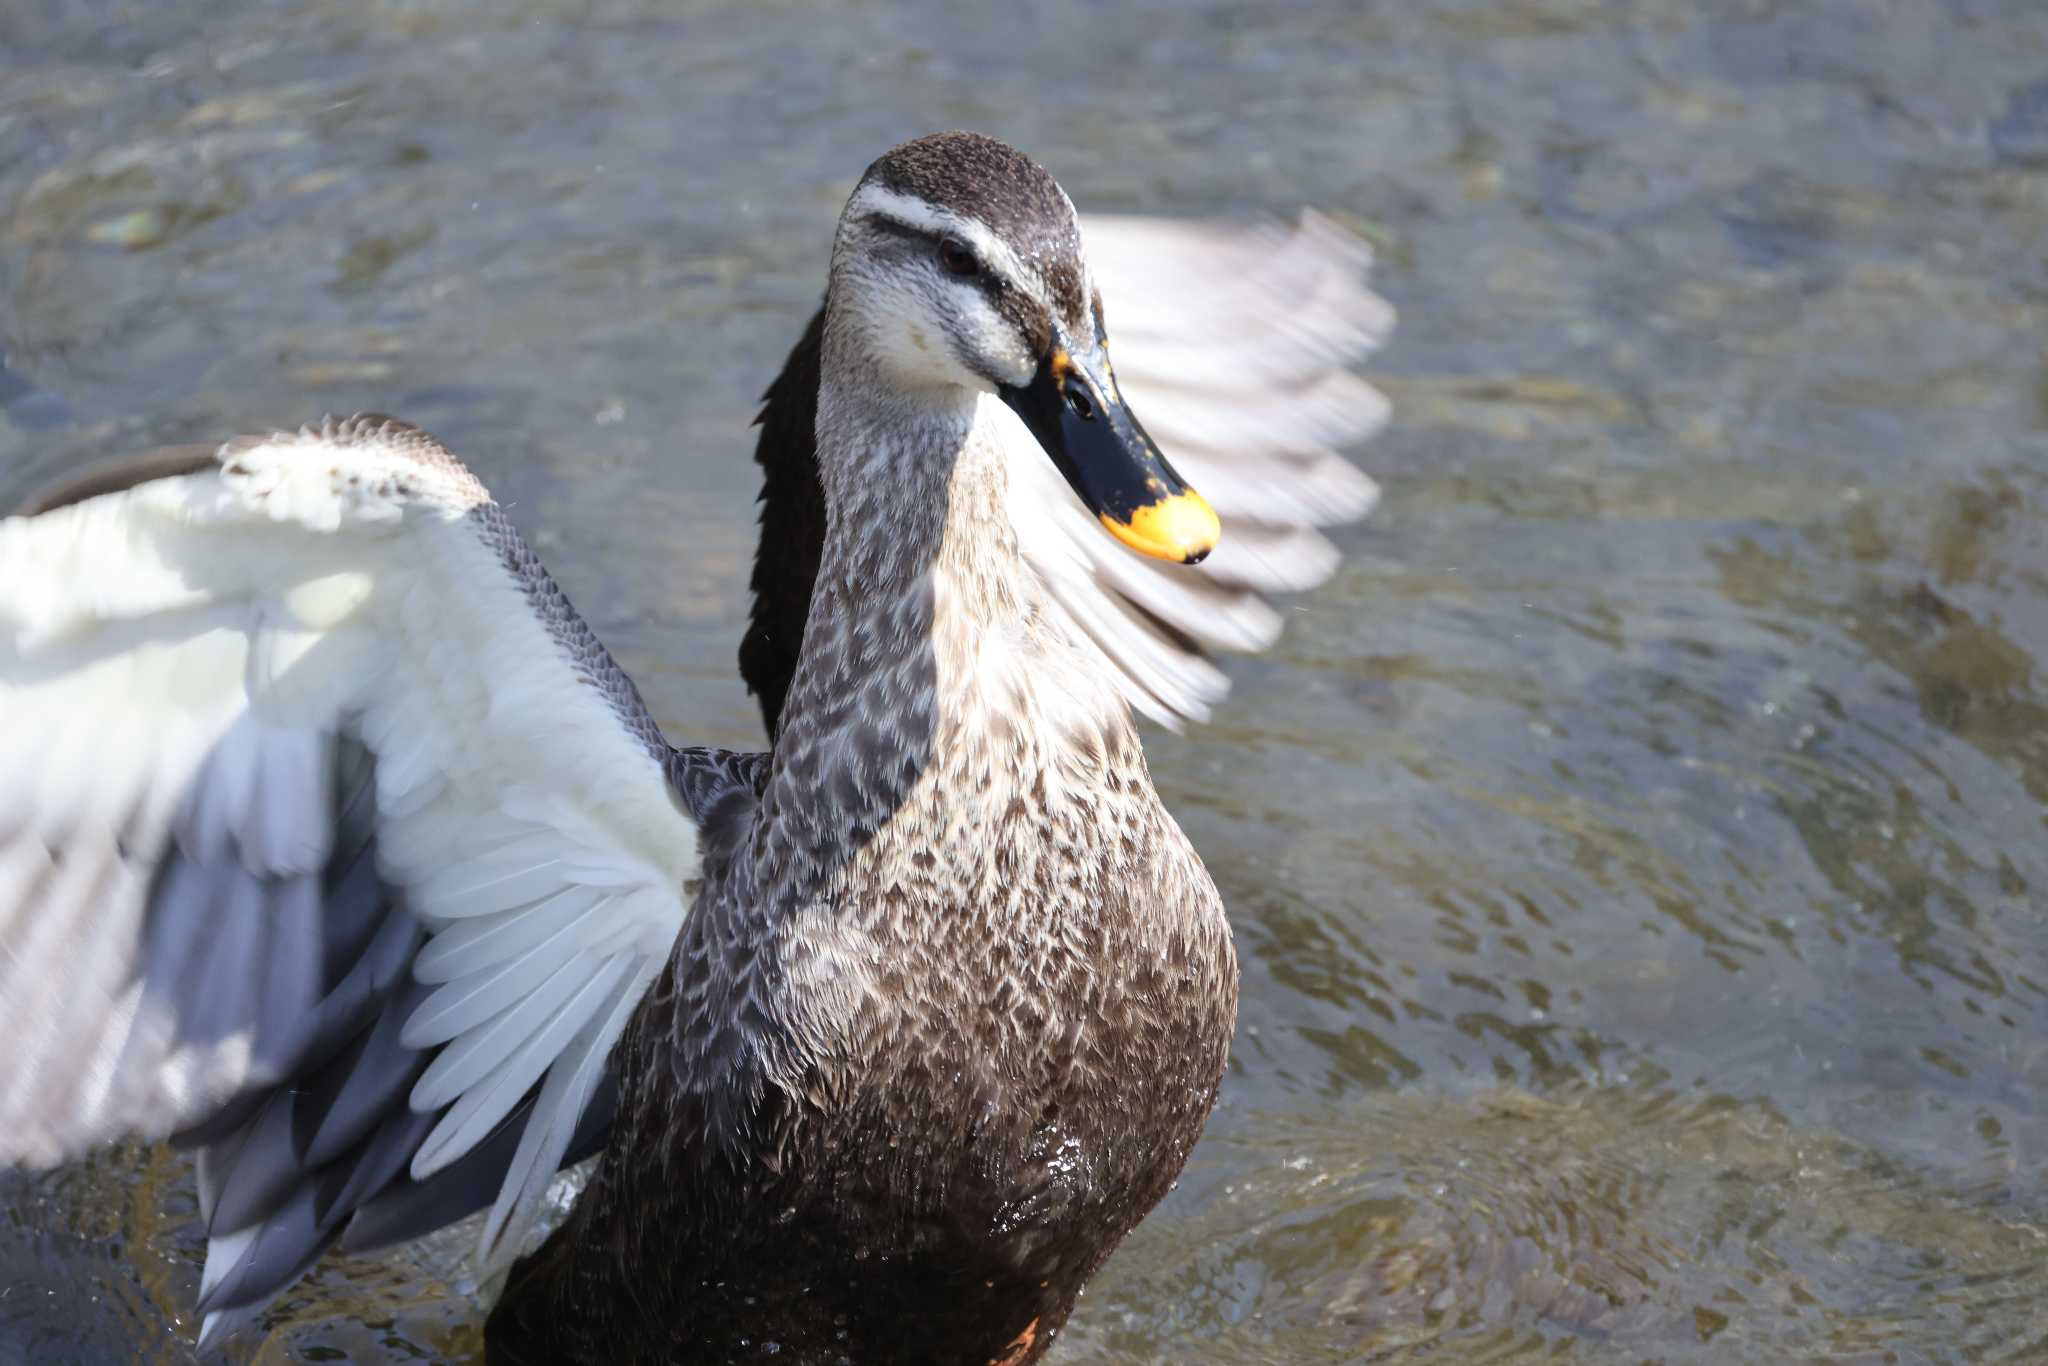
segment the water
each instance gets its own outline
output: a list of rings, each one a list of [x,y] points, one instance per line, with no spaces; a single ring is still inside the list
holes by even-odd
[[[1395,401],[1396,425],[1360,455],[1388,496],[1274,653],[1231,666],[1238,689],[1214,726],[1149,742],[1157,777],[1229,897],[1247,975],[1242,1024],[1219,1111],[1180,1188],[1088,1289],[1059,1362],[2006,1360],[2048,1355],[2048,926],[2048,363],[2048,12],[2030,0],[1690,0],[1056,6],[1014,19],[946,7],[479,3],[46,3],[0,19],[0,495],[11,497],[76,459],[368,406],[402,413],[444,436],[497,490],[676,736],[751,745],[757,724],[732,671],[751,534],[753,402],[819,295],[832,218],[862,165],[901,136],[963,124],[1009,137],[1052,166],[1085,209],[1194,213],[1320,206],[1375,237],[1402,326],[1373,372]],[[0,1361],[189,1360],[174,1319],[197,1289],[189,1185],[170,1154],[132,1148],[0,1191]],[[400,1256],[326,1263],[230,1361],[458,1359],[478,1341],[458,1237]]]

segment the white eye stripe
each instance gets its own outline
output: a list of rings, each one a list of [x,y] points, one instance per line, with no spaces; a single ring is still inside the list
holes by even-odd
[[[1029,269],[1010,247],[977,219],[948,211],[921,198],[895,192],[873,182],[859,189],[849,206],[848,218],[872,213],[933,236],[953,235],[969,245],[985,269],[996,273],[1043,304],[1047,295],[1044,283],[1036,271]]]

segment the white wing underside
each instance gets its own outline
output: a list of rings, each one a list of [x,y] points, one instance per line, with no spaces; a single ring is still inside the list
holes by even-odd
[[[659,760],[539,614],[493,537],[511,534],[467,473],[411,428],[347,423],[225,449],[223,466],[0,525],[0,999],[0,1162],[51,1163],[126,1132],[157,1136],[203,1121],[240,1093],[287,1078],[328,1040],[321,1028],[404,974],[407,926],[394,953],[364,950],[353,978],[322,980],[323,902],[346,903],[349,877],[395,888],[427,937],[410,966],[420,985],[391,995],[413,1007],[385,1029],[427,1063],[410,1085],[412,1110],[436,1116],[410,1167],[422,1179],[472,1150],[538,1082],[542,1089],[483,1237],[486,1254],[515,1249],[633,1005],[672,948],[696,866],[696,829],[672,795]],[[257,1231],[215,1228],[205,1282],[217,1288]],[[374,835],[375,868],[338,873],[335,866]]]
[[[1219,548],[1194,570],[1139,556],[1106,535],[1018,422],[1009,506],[1020,544],[1062,607],[1111,662],[1127,699],[1136,709],[1171,727],[1205,719],[1229,687],[1204,650],[1258,651],[1274,643],[1281,620],[1262,595],[1312,588],[1334,572],[1339,552],[1316,528],[1357,520],[1378,501],[1376,484],[1338,453],[1377,432],[1388,414],[1383,396],[1347,369],[1380,344],[1393,324],[1393,310],[1364,284],[1372,255],[1364,241],[1310,212],[1296,224],[1234,225],[1090,216],[1083,223],[1089,261],[1101,294],[1119,383],[1135,412],[1179,472],[1216,508],[1224,529]]]

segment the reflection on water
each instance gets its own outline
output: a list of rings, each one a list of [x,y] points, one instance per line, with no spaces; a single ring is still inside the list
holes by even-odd
[[[2048,1147],[2048,839],[2048,363],[2048,12],[2029,0],[1806,0],[1158,6],[996,21],[943,7],[424,3],[154,6],[93,0],[0,19],[0,497],[88,456],[364,406],[395,410],[446,436],[494,485],[675,734],[752,744],[753,712],[731,673],[750,538],[752,402],[815,303],[837,203],[877,149],[932,126],[975,125],[1030,147],[1088,207],[1186,213],[1314,202],[1373,237],[1403,324],[1380,369],[1397,421],[1365,456],[1388,497],[1272,655],[1233,664],[1238,691],[1212,727],[1151,742],[1156,774],[1229,897],[1247,974],[1241,1030],[1219,1113],[1181,1188],[1091,1286],[1059,1361],[2022,1359],[2048,1354],[2048,1216],[2038,1179]],[[200,1259],[186,1174],[163,1150],[129,1149],[0,1189],[0,1359],[182,1361]],[[477,1347],[473,1289],[457,1235],[397,1255],[325,1262],[232,1361],[460,1359]]]

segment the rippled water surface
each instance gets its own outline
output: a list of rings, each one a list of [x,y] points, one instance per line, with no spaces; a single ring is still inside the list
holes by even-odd
[[[1056,6],[1005,19],[948,5],[25,3],[0,16],[0,498],[88,457],[371,406],[442,434],[498,491],[677,737],[754,744],[754,714],[732,672],[751,535],[753,402],[819,296],[831,223],[854,176],[886,144],[940,126],[977,126],[1027,146],[1086,207],[1185,214],[1320,206],[1374,238],[1402,325],[1375,369],[1396,424],[1360,455],[1388,496],[1272,655],[1233,663],[1237,690],[1214,726],[1150,741],[1156,775],[1229,897],[1247,975],[1241,1027],[1220,1107],[1181,1187],[1089,1288],[1060,1362],[2012,1360],[2048,1358],[2048,830],[2048,11],[2034,0],[1513,0],[1390,4]],[[199,1257],[188,1177],[171,1153],[133,1148],[0,1190],[0,1361],[185,1361]],[[326,1262],[229,1361],[460,1358],[478,1340],[458,1236],[399,1256]]]

